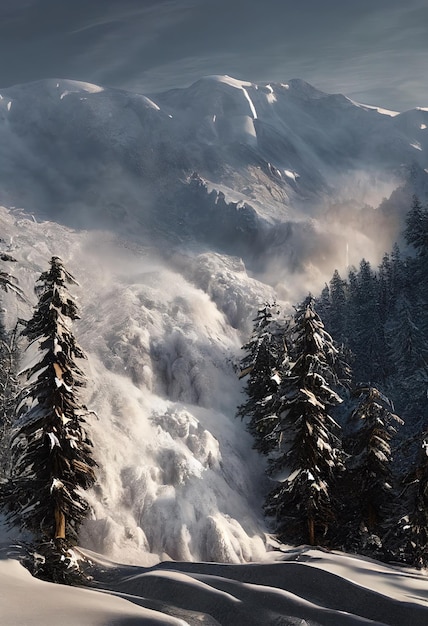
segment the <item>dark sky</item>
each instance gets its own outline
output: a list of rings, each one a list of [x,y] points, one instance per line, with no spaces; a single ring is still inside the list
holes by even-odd
[[[75,79],[150,93],[176,86],[186,86],[206,74],[225,74],[252,81],[273,81],[284,82],[293,77],[301,78],[328,92],[340,92],[361,102],[398,110],[428,105],[428,0],[260,0],[0,0],[0,87],[47,77]]]

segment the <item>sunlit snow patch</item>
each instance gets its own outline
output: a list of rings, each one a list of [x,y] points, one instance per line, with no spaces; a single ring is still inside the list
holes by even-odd
[[[417,150],[422,151],[422,149],[421,145],[417,142],[413,143],[409,143],[411,144],[409,145]]]
[[[267,95],[267,101],[271,104],[277,101],[277,99],[272,87],[270,84],[267,84],[266,87],[269,91],[269,92]]]
[[[86,82],[70,80],[65,80],[60,83],[56,83],[56,88],[61,88],[62,86],[63,90],[60,96],[61,101],[65,97],[73,93],[87,92],[93,94],[103,92],[104,88],[100,86]]]
[[[85,91],[89,93],[96,93],[103,92],[104,88],[98,85],[86,82],[80,81],[66,80],[66,84],[72,87],[74,86],[76,89]]]
[[[372,110],[377,112],[377,113],[391,117],[394,117],[400,114],[400,112],[398,112],[390,110],[375,106],[363,104],[364,103],[359,103],[349,98],[347,98],[350,102],[356,106],[365,110]]]
[[[283,171],[286,176],[296,182],[297,178],[299,178],[299,173],[284,169]]]
[[[254,85],[250,82],[237,80],[227,75],[213,75],[208,77],[210,79],[222,83],[226,84],[234,88],[241,90],[243,94],[248,102],[253,119],[257,119],[258,117],[256,109],[250,97],[246,87],[251,87]]]
[[[152,100],[149,98],[145,96],[142,96],[142,100],[147,104],[149,108],[156,109],[154,110],[160,111],[160,107]],[[172,117],[171,115],[170,117]]]

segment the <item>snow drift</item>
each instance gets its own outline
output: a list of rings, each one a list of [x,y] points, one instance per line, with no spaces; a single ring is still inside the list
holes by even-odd
[[[381,626],[425,625],[428,615],[426,578],[419,573],[381,565],[367,559],[300,548],[278,555],[271,562],[242,565],[167,563],[148,569],[120,565],[87,553],[93,559],[96,589],[82,589],[60,586],[35,579],[15,560],[8,559],[6,550],[0,551],[0,570],[3,592],[0,602],[2,622],[8,626],[33,626],[57,624],[59,619],[64,626],[117,626],[149,625],[192,626],[199,624],[229,626],[233,624],[255,626],[270,624],[321,626],[359,626],[363,624]],[[25,591],[25,603],[21,598]]]

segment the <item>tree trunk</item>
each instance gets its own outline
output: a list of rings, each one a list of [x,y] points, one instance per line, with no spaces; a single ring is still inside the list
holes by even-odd
[[[308,520],[309,543],[309,545],[314,546],[315,544],[315,525],[313,517],[309,517]]]
[[[65,535],[66,523],[65,515],[63,511],[57,507],[55,509],[55,522],[56,526],[55,531],[55,539],[65,539]]]
[[[376,527],[377,525],[377,514],[375,509],[372,503],[369,503],[367,509],[368,514],[367,515],[367,524],[368,530],[372,532]]]

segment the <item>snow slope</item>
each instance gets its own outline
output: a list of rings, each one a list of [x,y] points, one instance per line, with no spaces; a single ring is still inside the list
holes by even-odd
[[[74,588],[56,585],[33,578],[28,571],[15,560],[0,560],[0,575],[2,582],[2,593],[0,599],[0,608],[2,623],[6,626],[49,626],[60,622],[62,626],[115,626],[158,625],[185,626],[186,622],[136,605],[120,598],[90,590]]]

